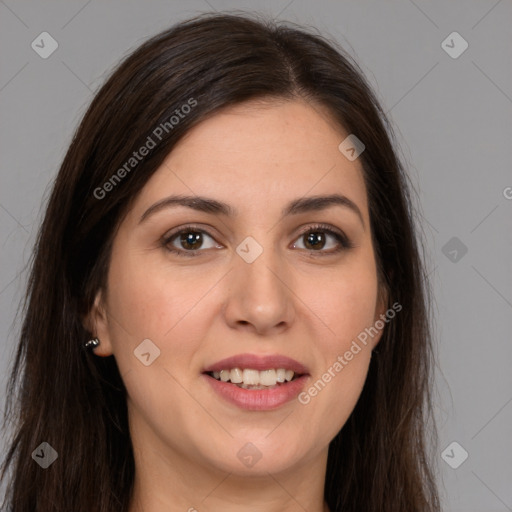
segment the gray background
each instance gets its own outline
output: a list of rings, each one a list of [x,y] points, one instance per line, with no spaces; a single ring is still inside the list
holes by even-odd
[[[15,321],[16,306],[22,295],[27,275],[25,268],[42,214],[42,206],[79,119],[114,64],[147,38],[183,18],[206,11],[233,9],[254,10],[294,22],[316,26],[322,33],[337,40],[358,60],[396,128],[401,153],[420,196],[427,250],[426,263],[433,279],[438,350],[436,412],[440,430],[440,444],[437,457],[444,511],[485,512],[512,511],[512,350],[510,335],[512,324],[512,187],[512,80],[512,4],[509,0],[435,1],[263,1],[241,2],[213,0],[181,1],[51,1],[39,2],[0,0],[0,72],[1,144],[0,240],[2,259],[0,274],[0,387],[0,406],[4,406],[7,371],[13,357],[19,323]],[[30,47],[33,40],[46,30],[60,45],[50,57],[44,60]],[[453,470],[440,455],[454,440],[470,454],[466,461]],[[466,51],[453,59],[440,44],[455,30],[470,44]],[[458,460],[462,449],[448,450],[450,461]],[[461,48],[458,40],[448,45]]]

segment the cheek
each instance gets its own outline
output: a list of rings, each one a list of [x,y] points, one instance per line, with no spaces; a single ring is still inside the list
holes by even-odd
[[[351,342],[366,328],[373,325],[377,300],[378,288],[376,273],[371,261],[366,264],[352,266],[348,272],[341,272],[334,278],[325,283],[326,292],[317,294],[318,303],[314,308],[321,313],[321,317],[329,327],[331,336],[325,340],[322,352],[330,355],[342,353],[350,347]]]
[[[197,272],[195,278],[192,274],[158,264],[151,265],[138,254],[125,254],[122,258],[118,256],[110,271],[108,300],[109,329],[116,360],[127,389],[131,404],[141,411],[148,421],[155,420],[154,415],[156,410],[164,424],[172,424],[172,409],[162,410],[163,405],[178,404],[182,401],[190,406],[190,398],[183,390],[182,386],[188,387],[190,361],[199,348],[204,335],[204,327],[207,323],[206,314],[201,299],[213,284]],[[143,345],[149,350],[151,363],[147,366],[136,357],[143,340],[150,340],[152,344]]]
[[[314,309],[320,312],[322,320],[329,326],[328,336],[317,336],[318,354],[321,354],[320,363],[306,388],[301,402],[307,410],[313,426],[324,430],[327,436],[334,436],[349,417],[358,400],[366,379],[371,354],[370,337],[363,341],[364,337],[357,338],[374,324],[375,310],[378,289],[375,269],[371,259],[351,267],[350,272],[339,273],[336,279],[324,282],[325,292],[316,294],[317,302]]]
[[[200,277],[190,277],[187,272],[162,265],[159,260],[156,264],[142,254],[127,254],[122,258],[118,257],[110,272],[108,300],[110,311],[114,317],[133,337],[142,338],[168,339],[206,291]]]
[[[176,377],[181,384],[187,387],[196,375],[195,370],[199,365],[197,358],[218,313],[218,305],[222,299],[218,294],[223,288],[222,278],[226,269],[213,270],[207,266],[172,266],[159,257],[149,258],[143,253],[125,251],[121,258],[119,253],[109,276],[110,291],[108,295],[109,311],[113,320],[109,323],[111,339],[117,363],[123,375],[132,370],[132,382],[140,378],[139,385],[148,393],[155,392],[162,399],[173,389],[179,394],[179,386],[169,375]],[[135,357],[134,352],[146,338],[152,341],[160,353],[150,366],[146,367]],[[139,392],[133,389],[134,401]],[[167,390],[162,389],[162,382]]]

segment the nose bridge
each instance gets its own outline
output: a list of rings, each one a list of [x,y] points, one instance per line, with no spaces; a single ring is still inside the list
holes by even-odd
[[[273,238],[270,234],[262,232],[262,234],[246,237],[236,248],[233,271],[229,274],[234,286],[230,286],[231,291],[228,301],[231,305],[228,309],[230,322],[240,322],[251,323],[259,330],[267,329],[282,323],[290,321],[292,308],[292,295],[287,285],[286,264],[281,260],[279,252],[274,246]],[[261,242],[256,239],[257,236]]]
[[[263,232],[257,235],[260,242],[254,236],[248,236],[237,246],[236,251],[238,258],[235,259],[235,271],[236,279],[241,279],[241,281],[250,285],[252,291],[257,292],[258,290],[267,292],[276,291],[271,289],[282,288],[283,282],[275,276],[284,272],[284,265],[280,260],[279,252],[276,248],[271,234]]]

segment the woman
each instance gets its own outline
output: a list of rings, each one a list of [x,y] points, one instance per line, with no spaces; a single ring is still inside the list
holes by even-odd
[[[419,254],[407,179],[391,142],[391,128],[357,65],[331,43],[299,28],[238,16],[218,14],[194,18],[152,38],[126,59],[98,92],[77,131],[58,174],[37,241],[20,342],[8,390],[15,434],[3,466],[13,468],[7,503],[11,511],[153,512],[187,510],[438,512],[440,503],[426,452],[429,433],[432,352],[428,320],[428,288]],[[13,401],[17,378],[21,385],[18,403]]]

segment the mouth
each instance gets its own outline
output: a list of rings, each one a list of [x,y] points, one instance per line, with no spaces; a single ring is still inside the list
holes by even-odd
[[[205,368],[202,373],[217,394],[229,402],[243,409],[256,410],[265,410],[277,408],[293,399],[302,389],[309,374],[305,366],[290,358],[278,355],[268,356],[260,356],[252,354],[242,354],[218,362]]]

